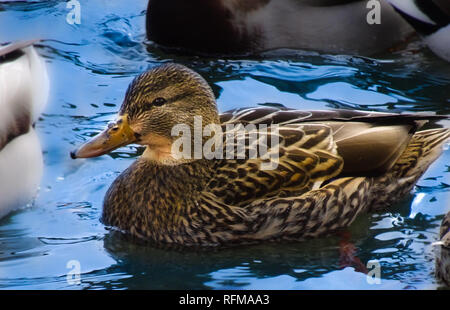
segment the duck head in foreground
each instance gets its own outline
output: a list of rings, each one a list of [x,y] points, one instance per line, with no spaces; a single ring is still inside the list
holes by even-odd
[[[284,239],[299,239],[322,235],[350,225],[358,214],[389,206],[409,192],[417,180],[441,152],[443,143],[450,137],[450,129],[418,130],[425,121],[442,119],[446,116],[378,113],[346,110],[318,111],[305,111],[266,107],[244,108],[218,114],[214,96],[208,84],[200,75],[181,65],[165,64],[140,75],[130,84],[116,120],[101,133],[72,153],[73,158],[98,156],[130,143],[136,143],[147,146],[144,153],[114,181],[105,195],[102,218],[104,223],[158,244],[174,244],[188,246],[212,246]],[[206,152],[198,154],[195,150],[199,142]],[[183,144],[179,144],[180,135],[185,139]]]
[[[44,61],[38,55],[33,45],[36,41],[23,41],[0,47],[0,184],[0,218],[30,202],[37,192],[43,170],[43,163],[42,152],[39,140],[34,129],[34,125],[47,102],[49,87],[47,72]]]
[[[175,139],[172,135],[172,129],[178,124],[186,124],[190,127],[194,127],[194,116],[202,116],[202,124],[219,123],[219,119],[213,92],[209,86],[200,75],[180,65],[165,65],[154,69],[141,75],[133,81],[126,92],[124,101],[117,118],[114,122],[109,124],[105,131],[73,153],[71,157],[92,157],[104,154],[119,147],[132,143],[136,143],[147,146],[143,157],[162,163],[177,162],[171,155],[171,146]]]

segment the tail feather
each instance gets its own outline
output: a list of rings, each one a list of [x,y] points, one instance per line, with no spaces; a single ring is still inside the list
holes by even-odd
[[[421,131],[415,133],[406,149],[389,172],[382,176],[374,178],[373,183],[373,194],[374,200],[371,204],[373,209],[383,208],[391,205],[406,195],[413,187],[418,180],[428,168],[439,156],[442,152],[443,146],[450,138],[450,129],[440,128]]]
[[[416,176],[418,178],[422,175],[432,162],[433,162],[438,158],[442,151],[442,146],[450,137],[450,129],[444,128],[432,129],[417,132],[412,138],[408,146],[391,170],[393,175],[397,177]]]
[[[341,177],[334,180],[318,189],[309,191],[299,196],[280,197],[258,200],[246,207],[252,226],[252,235],[247,237],[260,239],[279,238],[294,239],[319,236],[337,229],[349,226],[359,214],[381,208],[389,207],[400,199],[411,190],[415,183],[442,151],[442,146],[450,136],[450,129],[433,129],[415,133],[405,150],[391,170],[381,176],[371,177]]]

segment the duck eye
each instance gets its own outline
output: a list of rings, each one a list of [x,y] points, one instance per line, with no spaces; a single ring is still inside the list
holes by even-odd
[[[160,106],[166,103],[166,99],[162,98],[163,97],[159,97],[155,99],[154,99],[152,103],[152,105],[156,106]]]

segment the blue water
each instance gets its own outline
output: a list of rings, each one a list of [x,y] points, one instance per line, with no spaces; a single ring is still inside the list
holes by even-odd
[[[421,179],[415,189],[404,201],[384,212],[361,216],[349,229],[351,242],[356,248],[356,255],[364,264],[373,260],[380,264],[381,284],[369,284],[366,275],[340,263],[339,250],[340,236],[321,238],[298,243],[266,244],[213,251],[182,251],[156,248],[133,242],[119,233],[107,230],[99,221],[104,193],[111,183],[143,150],[131,145],[96,159],[71,161],[69,151],[103,128],[113,117],[121,103],[128,84],[135,75],[160,63],[173,61],[185,64],[200,72],[214,88],[220,111],[270,102],[301,109],[353,108],[382,111],[431,111],[450,114],[450,64],[438,59],[418,41],[413,42],[393,54],[379,55],[374,58],[328,55],[295,51],[270,52],[254,58],[226,60],[179,56],[165,53],[145,39],[145,18],[146,0],[132,1],[81,1],[81,25],[69,25],[66,21],[66,1],[20,2],[0,2],[0,42],[39,37],[43,39],[38,49],[46,60],[51,80],[50,101],[36,127],[42,142],[45,160],[45,171],[38,197],[34,203],[0,221],[0,289],[230,289],[434,289],[439,287],[434,277],[434,252],[431,243],[436,241],[441,218],[450,208],[450,151],[446,150]],[[81,269],[81,283],[77,285],[67,281],[68,263],[72,260],[79,261]]]

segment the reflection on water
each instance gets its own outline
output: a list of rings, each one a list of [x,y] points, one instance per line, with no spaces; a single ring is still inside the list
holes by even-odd
[[[68,155],[70,150],[98,132],[113,118],[121,103],[127,85],[135,75],[162,62],[174,61],[185,64],[201,73],[213,85],[220,111],[264,103],[281,103],[288,107],[304,109],[356,108],[383,111],[429,111],[450,114],[450,65],[436,58],[418,42],[413,42],[405,49],[389,55],[380,55],[375,59],[294,51],[275,51],[247,59],[209,59],[168,54],[146,41],[144,29],[146,0],[129,3],[102,0],[82,2],[82,25],[68,25],[65,21],[65,1],[28,2],[0,2],[0,42],[37,37],[44,38],[38,49],[47,61],[52,85],[50,101],[36,128],[42,140],[46,169],[39,196],[33,204],[0,221],[0,288],[59,289],[126,289],[241,288],[314,289],[353,288],[376,289],[420,289],[438,287],[433,275],[434,255],[431,243],[437,239],[440,221],[450,206],[450,151],[446,150],[419,182],[414,192],[401,203],[386,212],[362,216],[350,228],[350,240],[356,248],[356,254],[363,263],[378,261],[381,267],[381,285],[368,285],[365,275],[341,264],[339,248],[340,237],[336,236],[298,243],[266,244],[213,251],[165,249],[152,247],[132,240],[118,232],[107,230],[99,221],[104,193],[112,182],[143,150],[130,145],[101,158],[72,161]],[[66,280],[69,260],[78,260],[81,265],[81,285],[70,285]]]

